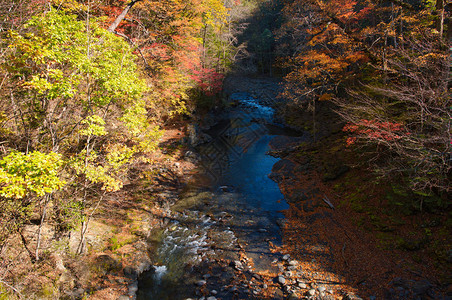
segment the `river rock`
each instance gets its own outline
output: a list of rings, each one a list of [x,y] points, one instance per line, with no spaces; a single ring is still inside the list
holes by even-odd
[[[295,266],[298,265],[298,261],[295,260],[291,260],[287,263],[291,266]]]
[[[243,264],[240,261],[236,260],[235,261],[231,261],[230,266],[238,270],[243,268]]]
[[[122,268],[122,264],[118,261],[108,255],[103,254],[96,257],[95,261],[95,265],[96,265],[98,271],[104,275],[108,273],[120,270]]]
[[[130,298],[128,296],[122,295],[118,297],[117,300],[130,300]]]
[[[189,125],[187,126],[188,136],[188,141],[191,146],[195,147],[201,144],[207,143],[211,141],[212,141],[212,137],[205,133],[201,132],[201,131],[197,125]]]
[[[307,285],[304,283],[300,282],[299,284],[298,282],[298,287],[302,289],[307,289]]]
[[[268,177],[272,180],[276,182],[280,182],[285,178],[289,177],[293,175],[293,171],[296,165],[291,161],[287,159],[283,159],[279,161],[272,167],[272,172]]]
[[[210,293],[213,295],[217,295],[218,292],[216,290],[212,290]]]
[[[308,291],[308,295],[313,296],[314,296],[316,291],[314,290],[316,289],[311,289]]]
[[[318,291],[321,293],[325,292],[326,288],[322,286],[320,287],[318,287]]]
[[[287,261],[290,259],[290,255],[289,254],[285,254],[282,258],[282,260]]]
[[[204,280],[200,280],[196,282],[197,287],[198,286],[202,286],[206,285],[207,282]]]
[[[288,300],[295,300],[300,299],[297,295],[296,293],[290,293],[288,297]]]
[[[211,296],[206,299],[208,300],[214,300],[218,299],[214,296]]]
[[[283,285],[285,284],[286,280],[283,276],[278,276],[277,278],[277,282]]]
[[[184,155],[185,159],[188,161],[196,164],[197,163],[201,160],[201,157],[197,154],[192,151],[186,151]]]
[[[356,295],[352,293],[347,293],[344,297],[343,299],[346,300],[362,300],[362,298],[361,298]]]
[[[253,274],[253,278],[258,279],[256,280],[261,280],[262,278],[259,274],[255,273]]]

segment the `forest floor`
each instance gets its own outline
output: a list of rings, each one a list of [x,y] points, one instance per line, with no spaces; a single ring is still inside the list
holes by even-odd
[[[291,208],[285,212],[287,223],[283,230],[284,245],[282,249],[300,262],[311,282],[322,282],[328,286],[347,290],[369,299],[452,299],[451,274],[452,267],[451,214],[447,209],[425,209],[421,211],[414,208],[414,199],[398,190],[398,184],[385,178],[378,178],[368,166],[369,155],[346,147],[344,134],[338,129],[337,118],[333,118],[330,110],[324,107],[325,115],[320,111],[316,115],[320,134],[315,142],[293,145],[290,140],[281,140],[271,143],[275,154],[283,159],[274,166],[273,174]],[[294,126],[309,128],[309,115],[305,113],[304,119],[297,115],[287,116]]]

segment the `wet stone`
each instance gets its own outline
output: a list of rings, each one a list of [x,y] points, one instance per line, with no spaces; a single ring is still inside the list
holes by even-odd
[[[207,282],[204,280],[200,280],[196,282],[196,284],[197,286],[201,286],[206,285]]]
[[[283,276],[278,276],[277,278],[277,282],[281,284],[285,284],[286,280]]]
[[[282,260],[287,261],[290,259],[290,255],[289,254],[285,254],[282,258]]]
[[[308,291],[308,295],[313,296],[315,295],[315,289],[311,289]]]
[[[216,290],[212,290],[210,293],[213,295],[217,295],[218,292]]]
[[[206,299],[208,300],[216,300],[217,298],[213,296],[211,296]]]
[[[288,266],[287,269],[287,270],[292,271],[296,269],[296,267],[291,265],[292,266]]]
[[[318,287],[318,291],[321,293],[325,292],[326,288],[322,286],[320,287]]]

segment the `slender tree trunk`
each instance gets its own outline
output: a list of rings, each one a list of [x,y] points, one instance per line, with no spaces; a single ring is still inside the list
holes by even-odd
[[[397,25],[395,19],[394,4],[395,3],[391,2],[391,21],[394,32],[394,47],[397,48],[398,48],[397,37]]]
[[[88,180],[89,179],[85,178],[83,190],[83,195],[81,211],[82,216],[82,220],[80,232],[80,240],[76,253],[79,254],[83,254],[83,253],[85,249],[85,236],[87,229],[87,223],[85,219],[86,217],[85,209],[87,200],[88,182]],[[85,163],[85,174],[88,164],[88,160],[90,153],[90,146],[91,136],[88,136],[86,148]]]
[[[438,16],[438,18],[436,22],[436,28],[440,35],[440,37],[443,37],[444,29],[444,21],[445,15],[444,4],[444,0],[436,0],[436,5],[435,10],[436,8],[436,13]]]
[[[120,23],[125,17],[130,9],[138,2],[142,1],[143,0],[132,0],[115,20],[109,27],[107,31],[114,32],[119,25]]]
[[[206,64],[206,48],[207,28],[207,24],[205,24],[203,30],[203,34],[202,43],[203,41],[202,49],[203,53],[201,63],[202,68],[204,68]]]
[[[36,261],[39,261],[39,252],[41,241],[41,235],[42,227],[44,223],[46,215],[46,211],[50,196],[51,195],[47,194],[45,196],[45,200],[42,214],[40,223],[37,234],[37,243],[35,253],[35,257]]]
[[[452,41],[452,19],[450,16],[452,13],[452,1],[449,1],[449,3],[447,5],[449,13],[448,24],[448,28],[446,36],[447,40],[448,46],[451,47]],[[452,49],[448,49],[451,51]]]
[[[317,100],[313,99],[313,137],[315,143],[316,140],[316,101]]]

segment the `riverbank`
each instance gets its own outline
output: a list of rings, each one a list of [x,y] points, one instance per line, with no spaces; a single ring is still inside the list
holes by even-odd
[[[372,299],[387,299],[446,298],[451,296],[451,239],[450,211],[444,210],[416,210],[410,204],[414,200],[397,192],[397,184],[377,177],[367,163],[371,158],[369,154],[347,148],[345,135],[340,131],[340,121],[326,104],[323,109],[318,109],[316,117],[318,135],[316,140],[309,143],[291,143],[290,139],[271,142],[272,154],[283,159],[274,166],[271,177],[277,181],[291,208],[286,212],[287,222],[283,232],[285,250],[302,262],[308,282],[324,282],[328,285]],[[312,130],[312,119],[309,127],[309,113],[305,113],[305,117],[298,120],[298,126]],[[293,121],[296,114],[292,113],[286,117]],[[327,128],[321,129],[322,124]]]

